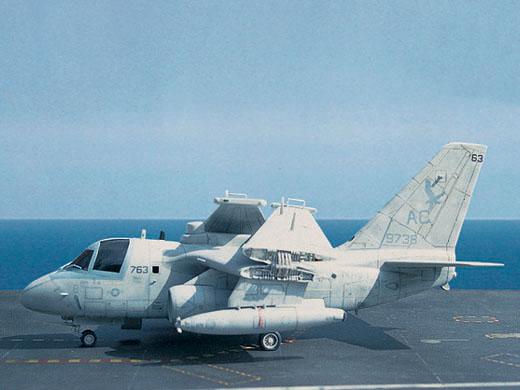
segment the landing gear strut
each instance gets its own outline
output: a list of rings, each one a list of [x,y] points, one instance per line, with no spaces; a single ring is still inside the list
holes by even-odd
[[[94,331],[90,330],[86,330],[82,332],[80,339],[83,347],[91,347],[95,346],[97,339],[97,337]]]
[[[259,344],[262,349],[266,351],[276,351],[279,347],[281,344],[282,339],[280,333],[276,332],[268,332],[270,333],[261,334],[259,337]]]

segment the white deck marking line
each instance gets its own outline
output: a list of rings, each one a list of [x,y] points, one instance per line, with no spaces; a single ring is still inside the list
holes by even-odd
[[[511,362],[506,360],[502,360],[505,358],[504,357],[520,358],[520,356],[516,354],[506,353],[499,353],[501,354],[496,354],[481,358],[483,359],[492,362],[511,366],[520,368],[520,363]]]
[[[516,338],[520,338],[520,333],[491,333],[484,335],[488,338],[493,339],[501,339]]]
[[[500,321],[494,316],[487,316],[465,315],[458,315],[453,317],[453,318],[456,322],[469,323],[499,323]]]
[[[15,339],[11,339],[12,342],[21,342],[24,340],[22,339],[17,338]]]
[[[439,344],[443,342],[466,342],[470,340],[468,339],[459,339],[453,338],[455,339],[423,339],[419,340],[423,343],[432,344]]]
[[[512,381],[510,382],[471,382],[437,383],[422,383],[400,384],[371,384],[349,385],[314,386],[299,386],[277,387],[249,387],[248,390],[259,390],[263,389],[274,390],[327,390],[375,390],[379,389],[383,390],[390,389],[434,389],[467,388],[503,388],[520,387],[520,381]]]
[[[45,340],[40,338],[34,338],[36,339],[32,339],[32,341],[37,342],[42,342]]]
[[[438,383],[442,383],[442,381],[440,377],[428,364],[418,351],[415,351],[416,356],[418,357],[426,368],[435,378],[438,382]],[[399,334],[404,341],[406,345],[410,345],[407,339],[403,334],[401,331],[396,332]]]

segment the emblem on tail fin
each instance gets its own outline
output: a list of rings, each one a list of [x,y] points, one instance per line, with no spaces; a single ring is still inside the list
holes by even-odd
[[[445,191],[443,191],[439,194],[435,194],[433,190],[436,184],[440,182],[443,178],[443,176],[438,175],[434,182],[433,183],[428,179],[425,180],[425,184],[424,189],[426,194],[428,198],[427,202],[426,202],[428,206],[428,211],[431,211],[436,204],[440,204],[441,203],[441,199],[446,195]]]
[[[393,198],[355,235],[353,239],[342,246],[347,249],[375,249],[399,246],[417,249],[436,248],[445,248],[449,250],[455,248],[468,207],[486,152],[486,145],[454,142],[444,146],[406,186]]]

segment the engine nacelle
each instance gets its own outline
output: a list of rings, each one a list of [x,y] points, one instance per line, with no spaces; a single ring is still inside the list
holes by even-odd
[[[180,285],[169,288],[168,309],[168,317],[170,322],[174,324],[176,319],[190,316],[204,312],[216,310],[226,307],[230,291],[225,289],[219,289],[211,286],[189,285]]]

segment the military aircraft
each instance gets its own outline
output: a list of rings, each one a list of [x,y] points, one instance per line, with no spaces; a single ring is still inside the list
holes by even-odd
[[[394,301],[431,288],[447,285],[456,276],[455,267],[500,266],[504,264],[455,260],[455,248],[487,147],[483,145],[463,143],[449,143],[348,242],[333,248],[314,218],[315,211],[302,200],[288,198],[271,205],[273,212],[266,221],[260,209],[267,204],[263,199],[252,199],[243,194],[228,193],[215,199],[218,208],[203,222],[189,222],[179,242],[166,241],[162,232],[160,239],[134,238],[109,238],[93,243],[71,262],[31,283],[22,292],[21,303],[29,309],[59,315],[66,321],[82,329],[81,341],[84,346],[93,347],[97,338],[90,325],[102,322],[119,323],[123,329],[141,329],[142,319],[167,318],[176,330],[218,335],[258,334],[261,349],[272,351],[279,348],[281,341],[280,332],[289,332],[344,320],[347,312]]]

